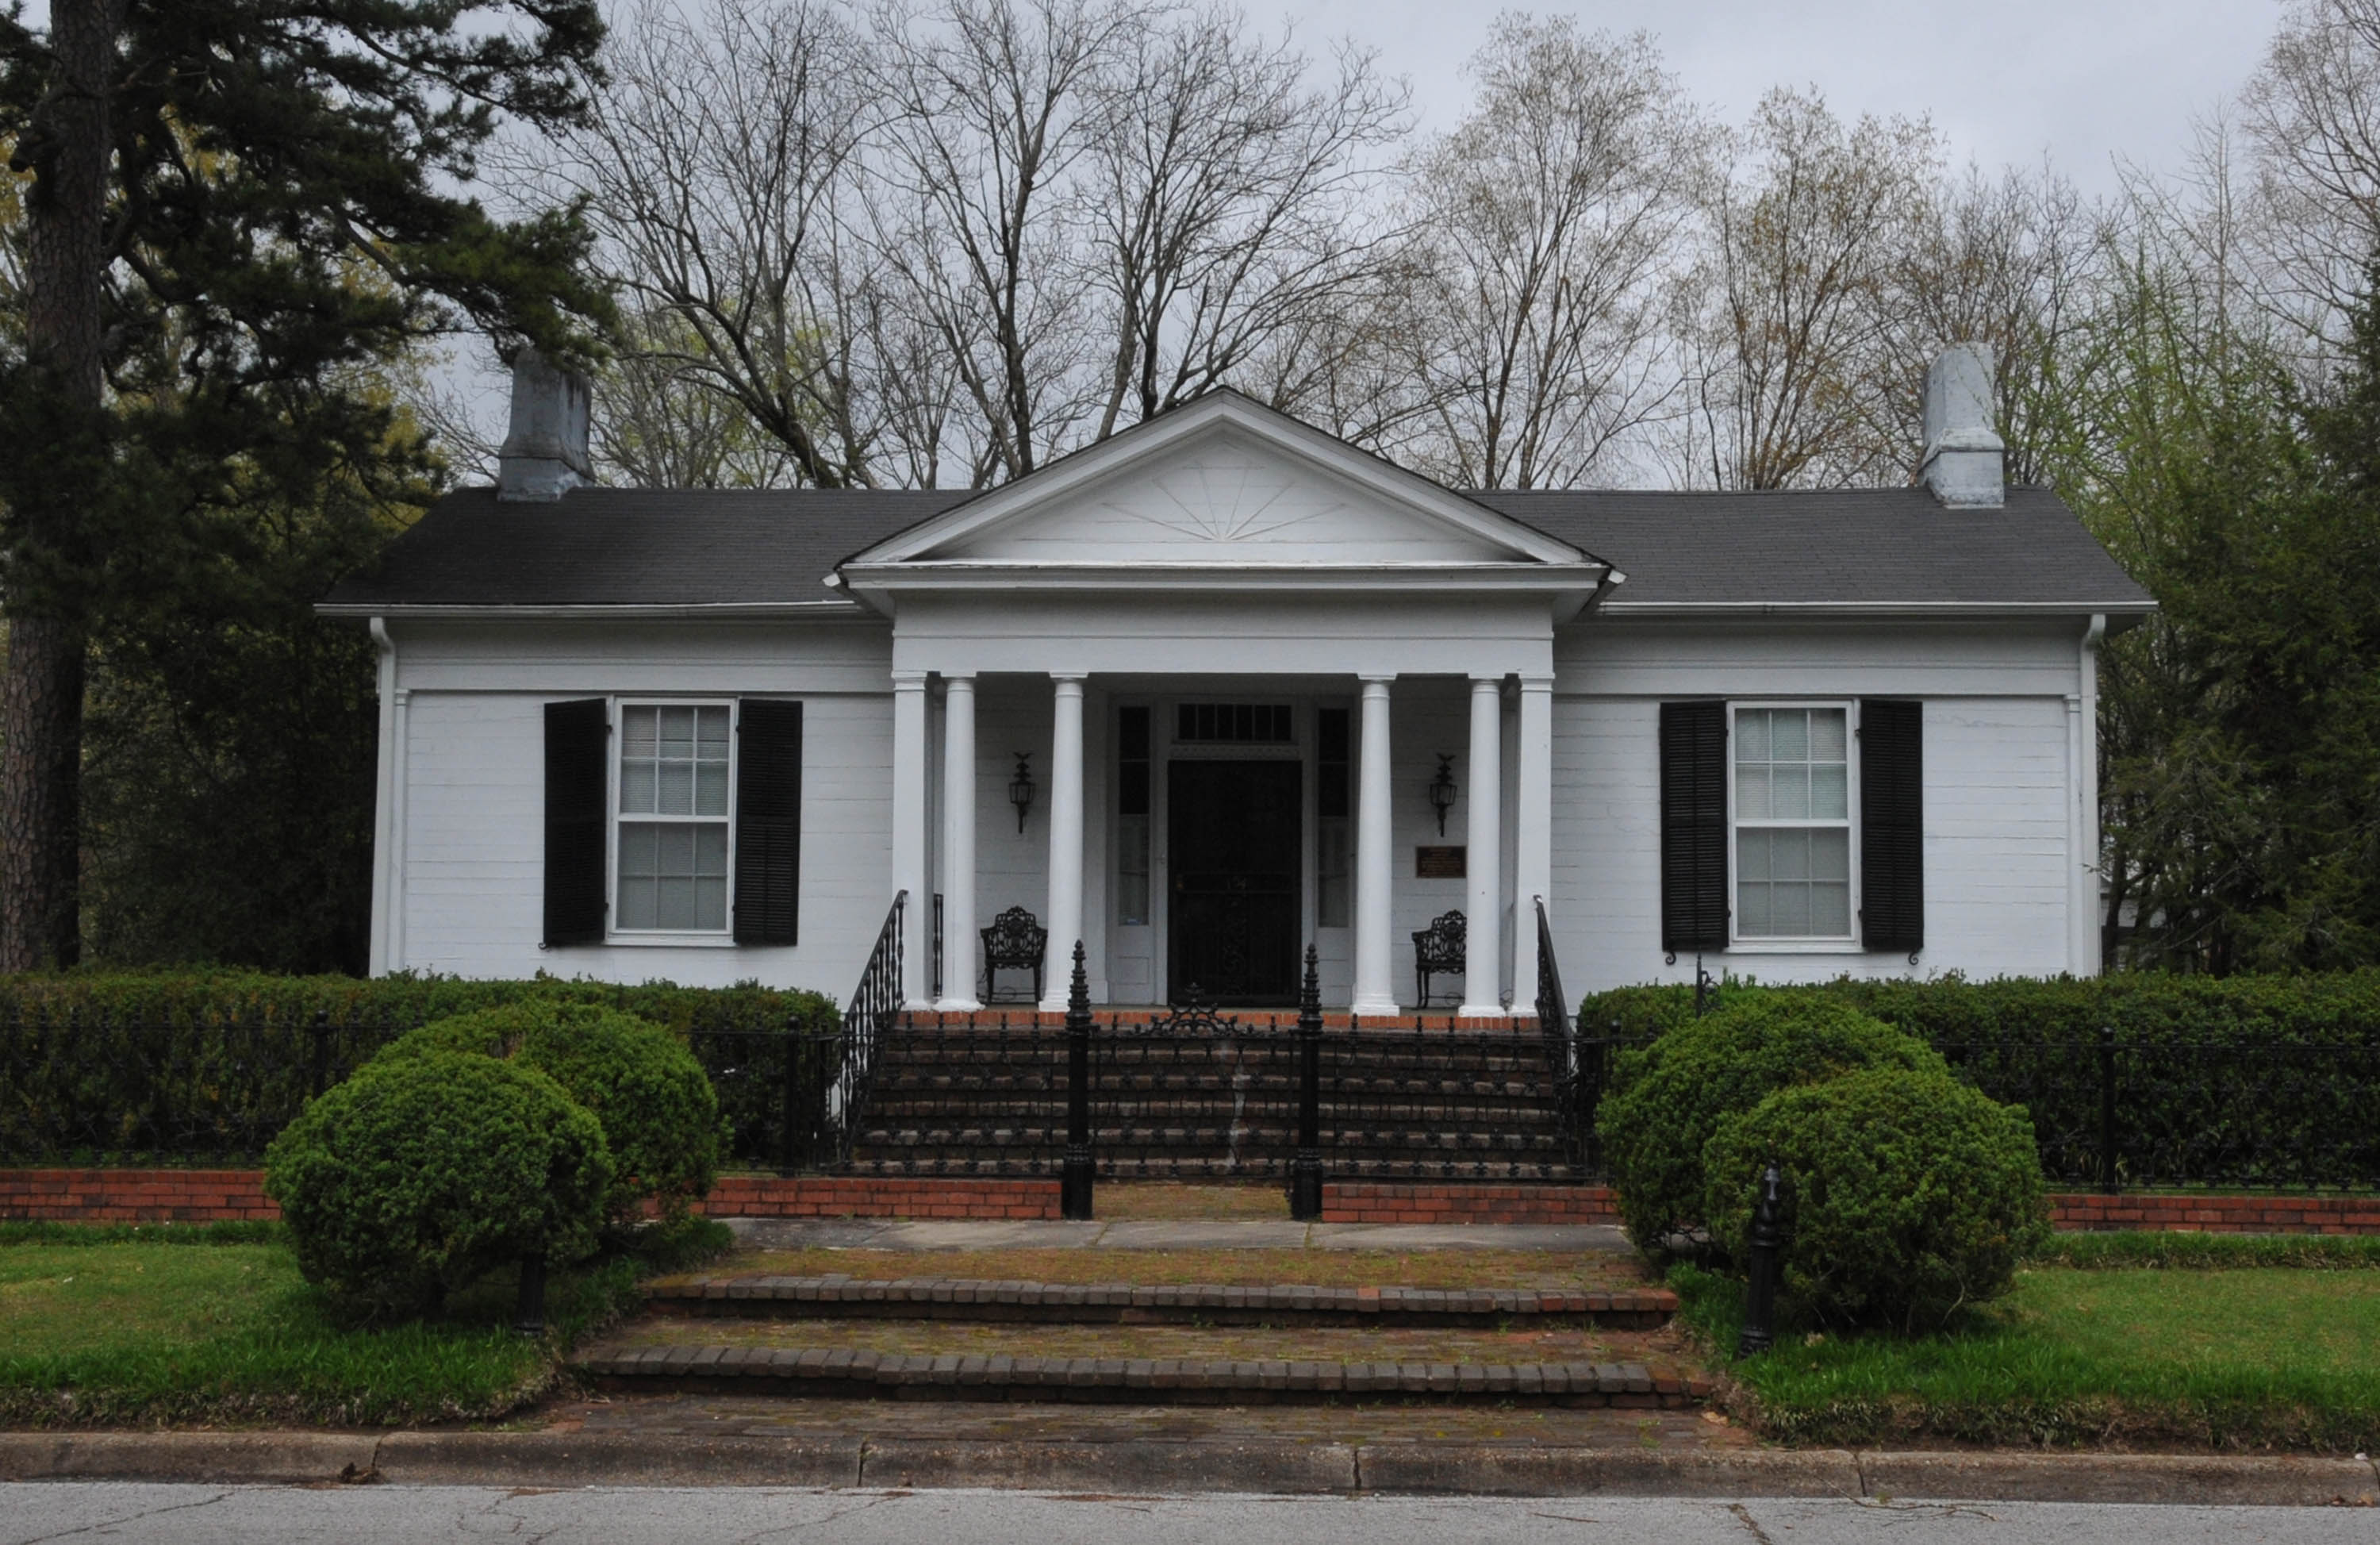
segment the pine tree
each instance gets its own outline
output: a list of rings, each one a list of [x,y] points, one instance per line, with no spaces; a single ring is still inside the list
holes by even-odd
[[[27,303],[21,355],[0,361],[0,544],[11,646],[0,695],[0,970],[71,964],[79,954],[78,840],[83,679],[88,638],[237,560],[258,512],[316,504],[326,483],[410,481],[421,470],[375,382],[380,370],[423,339],[466,326],[567,359],[584,357],[610,306],[585,267],[589,237],[572,209],[505,223],[465,195],[479,152],[505,119],[545,129],[578,120],[602,30],[595,0],[55,0],[46,31],[0,21],[0,129],[27,174]]]

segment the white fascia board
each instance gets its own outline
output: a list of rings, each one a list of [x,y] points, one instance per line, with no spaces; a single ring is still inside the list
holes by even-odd
[[[1518,551],[1538,565],[1572,566],[1586,560],[1585,552],[1428,480],[1356,449],[1322,432],[1231,392],[1217,392],[1076,453],[997,490],[978,496],[855,555],[839,567],[843,572],[912,562],[959,537],[991,528],[1038,505],[1114,475],[1137,461],[1150,458],[1219,424],[1227,424],[1392,503],[1431,517],[1483,541]]]
[[[801,617],[822,620],[866,616],[865,608],[849,600],[839,598],[826,601],[752,602],[622,604],[474,604],[317,603],[313,609],[318,615],[338,619],[464,619],[480,621],[573,619],[579,620],[723,620]]]
[[[1873,617],[2005,617],[2012,615],[2086,615],[2096,614],[2147,615],[2158,610],[2155,602],[1640,602],[1608,599],[1597,610],[1606,615],[1639,617],[1818,616]]]

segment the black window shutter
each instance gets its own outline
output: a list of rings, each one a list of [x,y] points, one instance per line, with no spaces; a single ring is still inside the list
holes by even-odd
[[[735,854],[735,939],[739,944],[789,946],[797,943],[798,891],[803,746],[803,704],[798,701],[749,699],[740,700]]]
[[[544,760],[545,767],[543,942],[549,947],[601,943],[605,937],[609,725],[605,699],[548,702],[544,709]]]
[[[1924,892],[1922,849],[1922,704],[1917,701],[1870,700],[1861,702],[1862,934],[1864,947],[1876,951],[1915,952],[1924,945]]]
[[[1663,949],[1670,952],[1720,950],[1728,945],[1730,928],[1726,822],[1727,734],[1725,704],[1717,701],[1662,703],[1659,719]]]

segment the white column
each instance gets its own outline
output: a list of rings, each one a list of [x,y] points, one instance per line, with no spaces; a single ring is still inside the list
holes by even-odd
[[[981,1006],[977,995],[979,943],[975,917],[977,890],[975,685],[972,675],[945,675],[943,893],[944,896],[943,993],[935,1007],[951,1012],[970,1012]]]
[[[1536,898],[1546,896],[1551,913],[1552,676],[1523,675],[1520,680],[1517,748],[1519,765],[1516,783],[1513,963],[1514,1010],[1534,1015],[1537,973]]]
[[[1048,892],[1049,931],[1041,1007],[1048,1012],[1064,1012],[1069,995],[1074,948],[1083,936],[1084,773],[1084,678],[1080,674],[1053,674],[1054,690]]]
[[[395,858],[390,847],[394,814],[395,649],[381,617],[370,621],[370,632],[378,651],[378,729],[372,894],[372,918],[369,949],[369,974],[375,978],[388,972],[388,932],[395,899],[389,883]]]
[[[1391,969],[1392,845],[1390,699],[1391,674],[1360,676],[1362,693],[1356,858],[1354,1013],[1363,1016],[1394,1016],[1399,1010]]]
[[[2086,926],[2081,957],[2082,976],[2098,976],[2105,968],[2101,926],[2103,850],[2101,844],[2099,793],[2096,745],[2099,647],[2107,629],[2105,614],[2095,614],[2085,633],[2081,654],[2082,809],[2082,849],[2087,866],[2083,885]]]
[[[1471,684],[1469,759],[1464,776],[1468,811],[1466,869],[1468,885],[1464,1000],[1457,1011],[1462,1018],[1499,1018],[1504,1012],[1499,998],[1501,972],[1501,917],[1503,892],[1500,877],[1501,769],[1500,677],[1473,677]]]
[[[385,968],[392,973],[407,969],[406,943],[407,810],[408,803],[408,748],[409,689],[398,687],[392,691],[392,809],[390,824],[389,908]]]
[[[931,938],[931,896],[927,866],[928,713],[927,672],[896,669],[892,674],[893,691],[892,805],[892,879],[895,889],[907,894],[904,923],[903,1001],[909,1007],[925,1007],[929,997]]]

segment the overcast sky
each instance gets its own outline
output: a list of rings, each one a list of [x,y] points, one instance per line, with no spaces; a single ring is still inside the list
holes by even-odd
[[[1576,0],[1512,7],[1576,17],[1588,28],[1651,33],[1685,90],[1739,124],[1769,86],[1815,84],[1840,113],[1929,115],[1959,161],[2034,163],[2045,153],[2089,192],[2109,189],[2111,157],[2122,156],[2155,170],[2172,169],[2188,138],[2192,115],[2220,105],[2252,73],[2284,7],[2276,0]],[[1309,43],[1349,35],[1378,48],[1390,73],[1409,77],[1427,124],[1442,128],[1460,113],[1468,94],[1459,67],[1479,45],[1498,6],[1427,0],[1241,0],[1260,25],[1286,14]]]

